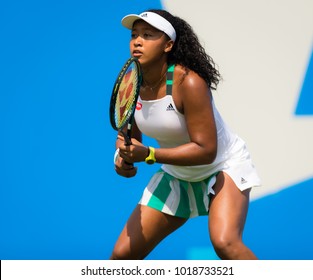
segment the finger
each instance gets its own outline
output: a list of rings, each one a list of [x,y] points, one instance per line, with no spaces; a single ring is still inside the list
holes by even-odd
[[[116,167],[115,168],[115,169],[118,175],[119,174],[121,176],[128,178],[135,176],[137,172],[137,167],[133,167],[133,168],[127,170]]]
[[[119,150],[120,156],[125,155],[125,156],[129,155],[130,150],[129,146],[120,146]]]
[[[125,160],[121,157],[119,157],[119,160],[115,162],[115,167],[116,169],[125,170],[130,170],[134,168],[134,165],[131,163],[127,163],[129,162]]]
[[[132,154],[131,152],[123,150],[120,150],[120,157],[126,162],[133,163]]]

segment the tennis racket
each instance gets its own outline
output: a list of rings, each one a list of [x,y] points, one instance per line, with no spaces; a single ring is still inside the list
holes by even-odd
[[[116,80],[114,85],[110,102],[110,122],[112,127],[123,135],[125,141],[125,145],[131,145],[131,133],[135,110],[138,97],[142,80],[141,66],[137,58],[132,57],[126,61]]]

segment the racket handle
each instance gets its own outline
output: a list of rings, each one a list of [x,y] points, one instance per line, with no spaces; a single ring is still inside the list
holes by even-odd
[[[133,144],[132,143],[130,137],[128,137],[128,136],[125,132],[121,130],[122,135],[123,134],[125,146],[129,146]],[[125,161],[125,165],[126,164],[133,167],[134,166],[133,163],[130,163]]]
[[[130,163],[126,161],[124,161],[125,163],[126,164],[132,167],[134,166],[133,163]],[[125,141],[125,146],[131,145],[132,144],[127,144]]]
[[[130,137],[123,131],[121,131],[123,135],[124,139],[125,146],[129,146],[133,144],[132,143]]]

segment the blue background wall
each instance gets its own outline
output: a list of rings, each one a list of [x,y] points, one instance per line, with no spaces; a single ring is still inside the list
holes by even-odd
[[[140,12],[148,8],[161,8],[160,1],[41,1],[15,1],[1,1],[0,8],[0,208],[0,259],[108,259],[114,243],[129,214],[136,204],[147,181],[158,167],[139,164],[139,172],[136,178],[125,179],[115,175],[112,159],[114,148],[115,133],[109,125],[108,107],[112,86],[119,69],[129,55],[128,50],[129,32],[120,26],[120,19],[127,13]],[[245,234],[246,243],[263,259],[313,259],[313,243],[312,212],[309,208],[313,181],[309,180],[290,185],[281,192],[258,199],[251,203]],[[162,243],[148,258],[152,259],[189,259],[216,258],[207,234],[207,219],[203,217],[192,220]],[[296,114],[312,115],[313,101],[312,72],[312,57],[299,96]]]

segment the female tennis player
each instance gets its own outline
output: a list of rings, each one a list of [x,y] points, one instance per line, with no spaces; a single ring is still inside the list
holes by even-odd
[[[135,114],[135,121],[132,131],[132,145],[127,146],[122,135],[118,135],[116,146],[119,150],[115,165],[115,169],[118,174],[125,177],[136,176],[137,168],[125,163],[147,162],[147,164],[160,163],[162,168],[150,179],[139,202],[120,235],[112,252],[111,259],[143,259],[167,236],[183,225],[189,218],[208,214],[208,224],[211,241],[218,256],[222,259],[257,259],[256,255],[243,243],[242,236],[249,203],[249,195],[251,188],[260,185],[260,180],[252,162],[244,141],[227,127],[215,106],[211,91],[215,89],[220,79],[220,75],[211,57],[206,54],[191,26],[185,21],[163,10],[150,10],[137,15],[127,15],[122,20],[122,25],[131,30],[130,49],[131,56],[138,58],[142,68],[143,81],[141,86]],[[147,147],[142,142],[142,133],[157,140],[159,147]]]

